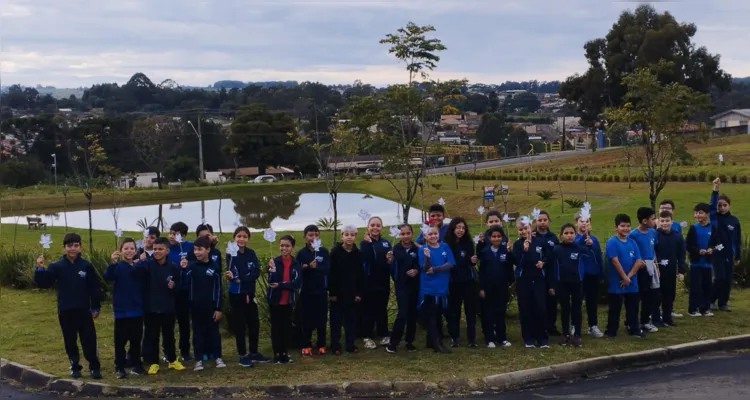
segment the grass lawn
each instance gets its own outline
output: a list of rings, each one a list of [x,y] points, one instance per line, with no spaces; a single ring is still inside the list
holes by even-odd
[[[596,339],[585,336],[583,348],[562,347],[554,345],[549,350],[525,349],[520,346],[520,332],[515,305],[511,305],[511,312],[508,321],[509,339],[514,345],[509,348],[488,349],[481,347],[477,349],[460,348],[447,355],[438,355],[424,348],[424,332],[417,333],[418,352],[408,353],[402,350],[396,354],[388,354],[381,348],[374,350],[363,350],[359,355],[329,356],[302,359],[295,357],[297,363],[288,366],[260,365],[252,369],[243,369],[236,363],[234,338],[224,336],[223,350],[229,369],[216,371],[211,364],[202,373],[165,371],[154,377],[130,377],[126,382],[115,379],[113,372],[113,321],[111,312],[104,312],[96,322],[99,350],[106,382],[135,385],[156,385],[179,384],[200,385],[294,383],[334,382],[368,380],[418,380],[435,381],[481,377],[492,374],[537,367],[604,355],[632,352],[682,343],[747,333],[750,329],[750,291],[735,290],[733,294],[734,313],[719,313],[713,318],[678,318],[678,327],[662,330],[643,339],[631,338],[622,333],[615,339]],[[56,316],[56,305],[53,291],[21,291],[4,288],[0,297],[4,309],[0,317],[0,354],[11,360],[34,367],[59,376],[67,376],[68,365]],[[261,350],[267,354],[271,352],[268,329],[265,325],[262,330]],[[675,309],[684,313],[687,305],[687,297],[680,292]],[[606,321],[606,308],[600,307],[600,321]],[[482,344],[481,332],[478,338]]]

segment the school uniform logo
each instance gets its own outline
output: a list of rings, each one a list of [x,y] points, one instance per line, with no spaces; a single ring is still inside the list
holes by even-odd
[[[629,257],[631,257],[631,258],[635,256],[635,254],[633,250],[632,249],[629,253]]]
[[[413,258],[417,258],[418,254],[416,252],[412,252],[408,254]]]
[[[536,252],[539,254],[543,253],[542,252],[542,247],[538,247],[540,246],[536,247]]]
[[[447,253],[444,251],[440,254],[445,257],[446,255],[447,257]]]
[[[554,247],[555,245],[555,243],[551,240],[547,242],[550,247]]]
[[[206,275],[209,276],[213,276],[215,272],[214,269],[209,268],[209,269],[206,270]]]
[[[735,229],[736,228],[732,225],[727,225],[727,229],[730,231],[734,231]]]
[[[321,256],[316,256],[315,259],[318,263],[322,263],[324,260],[325,259]]]
[[[463,249],[460,254],[460,255],[462,258],[466,257],[466,253]]]
[[[579,256],[579,253],[571,253],[570,255],[570,259],[573,260],[578,260]]]
[[[217,261],[218,257],[219,256],[215,255],[213,257],[212,255],[212,259],[215,263]]]
[[[655,241],[652,237],[650,240],[650,245],[653,246],[655,245]]]
[[[87,275],[86,271],[79,271],[78,274],[81,278],[86,278],[86,274]]]
[[[382,245],[384,248],[388,248],[389,247],[389,243],[387,242],[383,242]]]
[[[501,261],[505,262],[507,257],[506,254],[500,254],[500,257],[499,257]]]

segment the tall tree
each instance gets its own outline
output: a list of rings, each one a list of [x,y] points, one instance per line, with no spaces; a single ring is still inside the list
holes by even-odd
[[[289,133],[295,133],[297,129],[294,119],[288,114],[279,112],[270,112],[264,104],[254,104],[241,107],[231,126],[231,131],[224,151],[237,158],[237,162],[243,162],[253,166],[257,166],[260,174],[265,174],[267,167],[281,165],[289,161],[292,153],[287,143]]]
[[[672,70],[673,63],[663,61],[656,65],[657,68],[639,68],[635,72],[624,76],[623,83],[628,90],[623,97],[624,104],[619,107],[605,109],[604,115],[611,126],[623,125],[626,129],[633,130],[639,133],[640,146],[644,155],[644,162],[642,166],[644,176],[649,185],[649,199],[654,209],[659,194],[666,185],[670,168],[684,150],[685,143],[707,130],[703,125],[690,123],[694,116],[710,107],[709,96],[678,82],[663,84],[658,77],[663,73]]]
[[[712,90],[727,91],[731,89],[731,77],[719,67],[720,56],[709,53],[705,47],[698,47],[692,42],[698,28],[692,23],[679,23],[669,12],[659,13],[650,5],[641,5],[633,11],[624,11],[605,37],[592,40],[584,44],[585,55],[589,65],[588,71],[582,75],[571,76],[561,85],[559,93],[565,99],[576,104],[584,124],[591,126],[599,120],[601,112],[607,107],[620,107],[628,90],[623,80],[626,75],[638,69],[656,64],[661,60],[670,61],[672,66],[669,70],[661,70],[658,75],[658,79],[662,84],[679,83],[699,92],[706,93]]]
[[[134,121],[130,136],[133,145],[139,157],[149,169],[157,174],[157,180],[158,188],[162,189],[162,175],[166,167],[178,150],[181,142],[177,139],[178,135],[182,133],[185,127],[181,120],[176,120],[171,117],[162,116],[142,118]]]

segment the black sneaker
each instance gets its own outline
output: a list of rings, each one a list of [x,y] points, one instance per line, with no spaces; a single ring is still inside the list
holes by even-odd
[[[405,347],[408,352],[413,352],[417,350],[417,347],[415,346],[411,343],[407,343]]]
[[[451,348],[458,348],[460,344],[458,339],[451,339]]]
[[[468,345],[469,348],[478,348],[478,346],[476,342],[470,342]]]
[[[274,357],[273,362],[275,364],[283,364],[283,357],[279,355]]]
[[[288,355],[284,355],[280,358],[282,358],[282,364],[288,364],[293,363],[296,361],[293,359]]]
[[[189,362],[194,360],[189,353],[182,353],[180,358],[181,358],[183,362]]]
[[[249,354],[249,359],[254,363],[266,363],[270,362],[270,359],[262,354],[258,352],[253,353]]]
[[[90,375],[92,379],[102,379],[102,377],[101,373],[99,369],[93,369],[90,371]]]
[[[124,368],[119,368],[115,371],[117,379],[123,379],[127,378],[127,374]],[[92,379],[93,377],[93,370],[92,372]]]
[[[386,346],[386,352],[391,353],[396,353],[397,351],[397,347],[392,344],[390,344]]]
[[[724,306],[719,306],[718,310],[726,312],[730,312],[733,310],[727,305],[722,305]]]
[[[131,374],[138,376],[141,376],[146,375],[146,372],[143,367],[139,366],[136,366],[131,369]]]
[[[646,337],[646,332],[643,330],[637,330],[639,331],[629,333],[630,336],[642,338]]]
[[[82,367],[79,365],[81,364],[73,363],[70,368],[70,376],[75,379],[83,377],[82,376]]]

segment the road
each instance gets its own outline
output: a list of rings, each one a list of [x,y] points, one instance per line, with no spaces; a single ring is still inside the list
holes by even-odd
[[[668,364],[658,367],[619,373],[607,377],[531,390],[490,395],[474,396],[474,398],[512,400],[553,399],[563,398],[590,399],[620,398],[635,399],[657,398],[666,399],[719,399],[723,400],[750,399],[750,352],[738,355],[717,355],[695,360],[691,360]],[[29,393],[17,390],[0,381],[0,399],[25,400],[54,398],[58,396]]]
[[[482,169],[515,165],[530,162],[535,162],[563,158],[573,156],[577,153],[581,154],[584,152],[570,151],[558,152],[552,152],[539,154],[534,156],[517,158],[507,158],[495,160],[482,161],[477,163],[477,170]],[[474,163],[462,164],[433,168],[426,171],[428,175],[453,173],[455,167],[459,172],[466,171],[472,171],[474,168]]]

